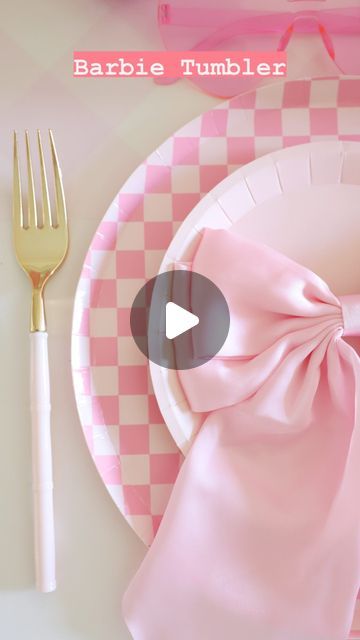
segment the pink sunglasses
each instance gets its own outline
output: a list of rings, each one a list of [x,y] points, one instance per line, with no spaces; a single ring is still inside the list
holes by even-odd
[[[294,7],[292,11],[280,12],[269,12],[241,9],[242,4],[249,6],[251,0],[221,0],[222,9],[218,8],[219,0],[159,0],[158,11],[158,24],[165,47],[169,50],[203,50],[284,51],[288,45],[294,33],[307,34],[320,37],[328,54],[332,59],[341,73],[352,75],[360,75],[360,5],[343,8],[314,10],[296,10],[296,0],[288,0]],[[260,79],[228,77],[224,78],[202,77],[194,79],[195,84],[208,93],[223,97],[229,97],[250,89]]]

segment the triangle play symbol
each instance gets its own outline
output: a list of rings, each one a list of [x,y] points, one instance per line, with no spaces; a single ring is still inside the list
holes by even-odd
[[[199,318],[195,315],[173,302],[168,302],[166,305],[166,317],[165,321],[166,327],[166,337],[171,340],[191,329],[199,324]]]

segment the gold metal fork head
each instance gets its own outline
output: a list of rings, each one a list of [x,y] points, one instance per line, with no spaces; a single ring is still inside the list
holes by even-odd
[[[46,324],[43,297],[44,286],[50,277],[58,268],[65,258],[68,248],[68,230],[65,200],[61,173],[53,136],[50,129],[49,134],[55,186],[55,214],[51,208],[43,150],[40,131],[37,132],[39,156],[42,199],[42,214],[40,215],[36,202],[33,170],[31,157],[29,136],[27,130],[25,134],[28,185],[27,208],[27,215],[25,218],[23,207],[17,135],[14,131],[14,163],[13,186],[13,231],[16,257],[20,265],[29,277],[32,285],[31,331],[46,331]]]

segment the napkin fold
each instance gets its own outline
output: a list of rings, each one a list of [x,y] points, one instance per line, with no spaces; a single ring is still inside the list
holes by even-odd
[[[198,368],[179,372],[179,378],[191,409],[207,415],[179,475],[157,537],[123,599],[123,613],[134,640],[306,640],[344,640],[349,633],[360,580],[360,441],[358,404],[360,377],[360,360],[354,349],[343,339],[348,335],[360,335],[360,295],[336,297],[320,277],[271,248],[246,240],[234,232],[208,229],[204,233],[192,261],[192,269],[210,279],[221,289],[229,305],[231,321],[228,338],[217,356]]]

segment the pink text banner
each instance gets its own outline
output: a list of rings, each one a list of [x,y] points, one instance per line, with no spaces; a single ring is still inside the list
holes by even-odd
[[[74,51],[73,72],[74,77],[122,77],[183,78],[204,76],[211,77],[247,76],[262,77],[282,77],[286,76],[287,67],[286,52],[238,51],[178,51],[174,52],[162,51]]]

